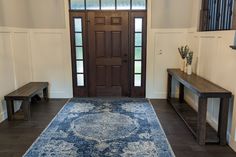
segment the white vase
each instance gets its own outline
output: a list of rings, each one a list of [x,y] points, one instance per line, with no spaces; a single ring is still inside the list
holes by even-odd
[[[187,61],[188,60],[184,59],[184,72],[187,73]]]
[[[185,59],[182,59],[181,62],[181,68],[180,66],[181,71],[184,71],[185,69]]]
[[[192,69],[191,65],[187,65],[187,74],[190,75],[192,74]]]

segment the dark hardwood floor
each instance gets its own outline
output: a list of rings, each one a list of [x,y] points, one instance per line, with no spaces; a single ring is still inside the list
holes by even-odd
[[[67,100],[63,99],[50,99],[50,101],[46,102],[42,101],[31,105],[32,116],[31,120],[27,121],[7,121],[7,120],[0,124],[0,157],[21,157],[25,152],[31,145],[50,122],[53,118],[65,104]]]
[[[0,157],[21,157],[50,122],[52,119],[63,106],[67,100],[63,99],[50,99],[50,102],[41,102],[32,104],[32,117],[30,121],[15,121],[9,122],[7,120],[0,124]],[[228,147],[224,147],[216,145],[199,146],[196,142],[194,138],[180,118],[177,115],[171,106],[164,100],[151,100],[154,107],[165,132],[170,143],[177,157],[236,157],[236,153]]]
[[[176,113],[173,108],[170,104],[168,104],[166,100],[151,100],[152,103],[160,121],[163,128],[165,132],[173,150],[176,156],[177,157],[236,157],[236,154],[230,147],[226,146],[214,145],[210,145],[202,146],[198,145],[193,136],[184,123]]]

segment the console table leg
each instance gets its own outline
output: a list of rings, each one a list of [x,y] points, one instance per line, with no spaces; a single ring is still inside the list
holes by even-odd
[[[169,73],[168,75],[168,79],[167,90],[167,99],[170,103],[171,100],[171,96],[172,86],[172,77]]]
[[[47,87],[43,89],[43,94],[44,100],[46,100],[47,102],[48,98],[48,87]]]
[[[30,104],[30,100],[24,100],[22,104],[23,108],[24,116],[24,120],[29,120],[31,117]]]
[[[7,100],[6,103],[7,107],[8,119],[9,120],[13,120],[14,112],[14,101],[12,100]]]
[[[221,98],[220,106],[218,128],[218,134],[220,142],[220,145],[226,145],[227,141],[226,142],[227,130],[228,117],[229,103],[229,98]]]
[[[184,85],[181,83],[179,83],[179,102],[182,103],[184,102]]]
[[[205,145],[206,133],[206,122],[207,106],[207,98],[205,98],[199,97],[198,108],[198,116],[197,120],[198,118],[197,127],[197,141],[199,144],[200,145]]]

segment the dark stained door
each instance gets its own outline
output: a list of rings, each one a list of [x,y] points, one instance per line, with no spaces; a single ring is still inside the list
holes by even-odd
[[[106,11],[91,11],[87,13],[88,23],[88,40],[89,70],[89,96],[130,96],[130,72],[129,68],[130,63],[129,44],[129,16],[128,12]]]

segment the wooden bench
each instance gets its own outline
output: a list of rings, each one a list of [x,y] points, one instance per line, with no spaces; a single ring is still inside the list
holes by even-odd
[[[226,145],[226,138],[227,130],[228,116],[229,102],[232,96],[231,92],[201,77],[196,75],[197,74],[188,75],[178,69],[168,69],[168,91],[167,100],[171,103],[175,110],[178,114],[184,121],[190,130],[196,137],[199,144],[203,146],[206,142],[209,143],[219,143],[222,145]],[[220,98],[220,107],[218,125],[218,133],[206,122],[207,110],[207,98]],[[184,100],[184,87],[188,88],[191,91],[198,96],[198,112],[191,110],[189,106]],[[179,82],[179,101],[174,101],[171,97],[171,87],[172,77]],[[207,134],[211,136],[207,140],[206,136],[207,130],[212,132]]]
[[[25,120],[29,120],[31,116],[30,107],[31,98],[36,95],[39,93],[37,92],[43,91],[43,96],[45,100],[48,100],[48,82],[32,82],[23,86],[9,94],[5,96],[6,103],[7,107],[8,119],[9,120],[19,119],[15,116],[14,105],[14,101],[17,100],[21,100],[22,102],[22,107],[21,105],[23,112],[23,119]]]

